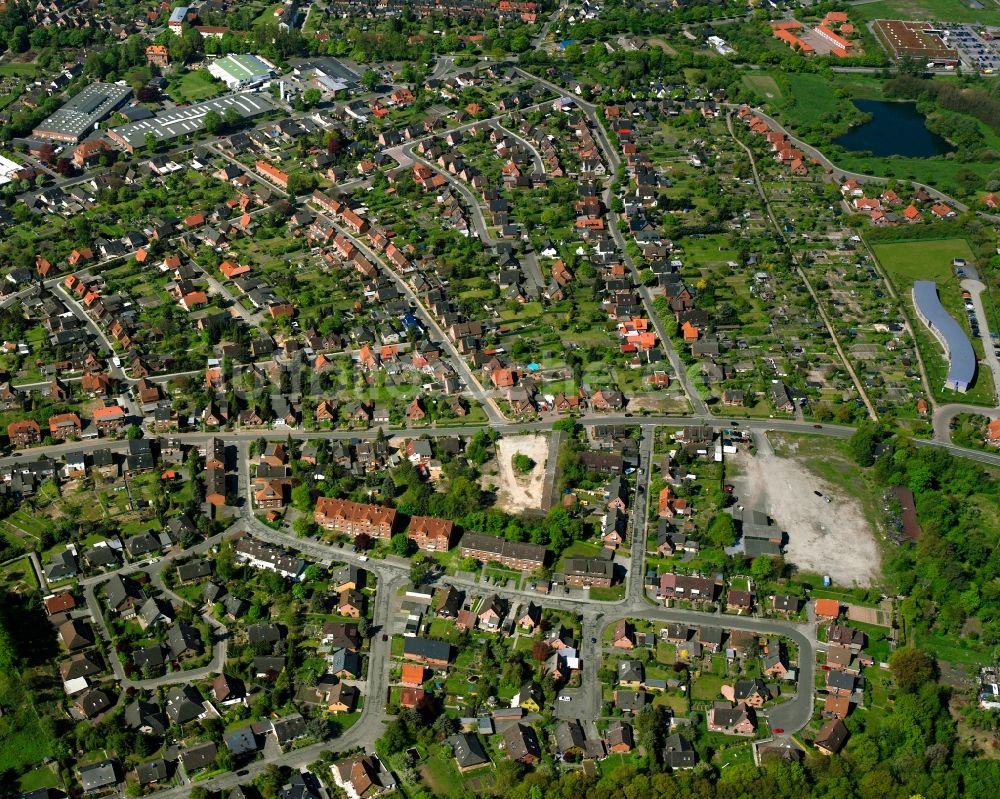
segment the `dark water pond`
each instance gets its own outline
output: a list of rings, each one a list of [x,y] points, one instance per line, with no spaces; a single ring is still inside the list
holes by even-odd
[[[845,134],[835,139],[834,143],[850,151],[863,152],[867,151],[876,156],[928,157],[946,154],[952,149],[944,138],[933,133],[926,127],[925,120],[912,102],[889,102],[874,100],[855,100],[855,105],[862,111],[872,116],[870,121],[852,128]]]

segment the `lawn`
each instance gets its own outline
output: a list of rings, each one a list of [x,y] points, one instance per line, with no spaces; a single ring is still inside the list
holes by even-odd
[[[60,784],[57,764],[53,763],[48,765],[42,766],[21,776],[19,783],[19,789],[23,792],[27,792],[44,788],[57,788]]]
[[[890,275],[899,289],[908,290],[913,281],[919,279],[935,280],[940,284],[953,281],[957,287],[959,280],[953,273],[951,261],[955,258],[964,258],[971,262],[975,260],[968,244],[964,239],[949,239],[873,244],[872,248],[883,267]]]
[[[782,94],[774,78],[766,74],[749,74],[743,76],[743,80],[744,84],[763,98],[761,99],[772,100],[782,99]]]
[[[987,656],[982,646],[966,638],[953,639],[928,633],[917,633],[917,646],[931,653],[938,659],[957,664],[981,664]]]
[[[419,767],[419,772],[423,780],[432,791],[435,796],[450,796],[459,794],[463,789],[462,780],[452,760],[442,755],[430,758]]]
[[[9,591],[25,592],[38,589],[37,578],[28,558],[26,557],[9,561],[0,568],[0,581]]]
[[[590,589],[589,595],[592,600],[597,601],[618,601],[624,598],[625,592],[625,585],[623,583],[607,588],[594,587]]]
[[[224,92],[224,87],[219,81],[215,80],[207,70],[186,71],[181,77],[170,80],[167,90],[168,95],[177,102],[196,102],[216,96]]]
[[[726,678],[712,674],[704,674],[692,683],[691,694],[693,700],[698,700],[709,701],[721,698],[720,689],[722,685],[726,683]]]

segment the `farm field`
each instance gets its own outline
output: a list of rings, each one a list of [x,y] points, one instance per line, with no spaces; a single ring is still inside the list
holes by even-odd
[[[883,0],[879,2],[859,4],[851,7],[851,14],[859,20],[890,19],[919,20],[930,20],[948,22],[975,22],[995,25],[1000,23],[1000,9],[994,3],[984,3],[980,8],[974,8],[961,0]]]

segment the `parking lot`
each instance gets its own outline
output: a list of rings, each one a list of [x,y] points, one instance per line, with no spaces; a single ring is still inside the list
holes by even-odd
[[[958,52],[963,69],[972,70],[985,74],[992,74],[1000,70],[1000,29],[977,29],[970,25],[943,25],[943,40]]]

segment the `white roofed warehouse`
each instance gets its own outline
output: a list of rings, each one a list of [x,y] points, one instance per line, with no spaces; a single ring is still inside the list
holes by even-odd
[[[231,54],[215,61],[208,66],[208,70],[212,75],[226,84],[230,90],[235,90],[247,88],[260,84],[269,79],[277,70],[273,65],[261,58],[248,54]]]
[[[263,93],[245,92],[215,98],[190,106],[177,108],[159,114],[152,118],[113,128],[108,131],[109,138],[129,153],[143,147],[148,134],[153,136],[156,142],[169,141],[204,131],[204,116],[213,109],[222,117],[230,107],[242,118],[246,119],[273,112],[276,107],[271,97]]]

